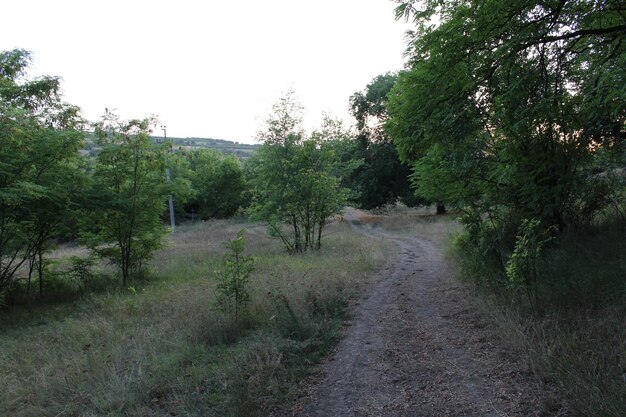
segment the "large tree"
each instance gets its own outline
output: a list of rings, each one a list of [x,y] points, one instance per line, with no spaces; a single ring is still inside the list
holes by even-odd
[[[413,205],[418,202],[410,188],[409,177],[411,172],[410,165],[403,164],[399,159],[395,145],[383,129],[383,125],[388,116],[386,106],[388,99],[388,95],[397,79],[397,74],[387,73],[375,77],[366,87],[363,91],[356,92],[350,98],[350,106],[351,112],[356,121],[357,136],[354,145],[345,150],[351,152],[354,159],[360,159],[364,162],[344,179],[344,184],[355,192],[355,201],[363,208],[370,209],[400,200],[409,205]]]
[[[511,243],[519,226],[529,219],[538,219],[543,230],[554,227],[556,231],[587,221],[611,199],[606,175],[597,175],[598,161],[602,160],[601,170],[611,175],[611,161],[626,137],[626,11],[621,1],[562,0],[544,1],[427,1],[398,2],[397,14],[414,20],[416,28],[407,51],[410,58],[407,70],[402,72],[390,95],[387,130],[397,145],[401,160],[414,165],[414,183],[419,193],[428,198],[453,204],[465,213],[464,219],[477,240],[487,229]]]
[[[48,76],[35,79],[27,79],[26,74],[31,58],[31,54],[23,50],[0,52],[0,295],[14,281],[16,274],[28,260],[31,273],[35,268],[39,273],[40,292],[43,292],[43,256],[58,232],[60,226],[71,214],[70,206],[75,180],[80,175],[77,163],[79,150],[83,143],[82,122],[76,107],[63,102],[58,78]]]

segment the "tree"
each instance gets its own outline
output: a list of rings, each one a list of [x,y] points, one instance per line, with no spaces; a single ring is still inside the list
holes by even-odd
[[[357,123],[357,130],[362,141],[369,142],[383,142],[388,141],[388,137],[382,127],[383,123],[387,118],[387,113],[386,104],[388,100],[388,95],[397,79],[397,75],[392,73],[387,73],[374,77],[366,87],[364,91],[354,93],[350,98],[350,104],[351,112]]]
[[[369,209],[395,202],[399,199],[408,205],[414,205],[421,201],[415,198],[410,187],[409,176],[411,172],[409,165],[402,164],[398,157],[395,145],[383,129],[383,124],[388,118],[386,107],[388,95],[396,81],[398,75],[390,73],[376,76],[366,87],[364,91],[353,94],[350,98],[351,113],[357,122],[357,137],[352,150],[355,158],[364,161],[345,181],[345,185],[354,191],[357,196],[356,202],[363,208]]]
[[[95,254],[110,261],[120,269],[123,287],[131,277],[142,271],[144,264],[161,245],[167,230],[161,219],[169,194],[178,188],[189,187],[185,179],[176,179],[170,184],[166,182],[165,169],[165,148],[157,147],[150,142],[151,127],[156,123],[153,119],[123,121],[109,111],[96,126],[95,132],[101,149],[98,154],[93,169],[93,185],[90,204],[86,207],[85,220],[87,230],[83,232],[82,239]]]
[[[324,145],[319,138],[305,138],[301,124],[301,107],[291,91],[273,106],[274,113],[266,121],[266,129],[259,134],[265,141],[255,156],[249,161],[252,190],[252,203],[249,211],[253,216],[266,222],[271,234],[281,239],[289,252],[302,252],[308,249],[319,249],[321,245],[322,233],[328,218],[342,209],[346,199],[346,192],[339,185],[339,179],[332,174],[335,160],[331,148]]]
[[[588,221],[594,213],[606,206],[608,189],[603,178],[593,172],[599,149],[615,155],[626,137],[626,109],[624,75],[626,59],[626,22],[620,2],[606,1],[462,1],[444,2],[430,0],[398,2],[397,14],[414,20],[416,29],[409,43],[409,69],[402,72],[389,97],[386,129],[396,144],[402,160],[415,166],[414,183],[418,190],[426,190],[428,197],[454,205],[465,214],[463,218],[475,241],[505,243],[509,252],[520,226],[534,219],[542,225],[534,230],[563,230]],[[498,238],[484,240],[486,233]],[[606,164],[602,169],[611,172],[611,166]],[[435,175],[428,176],[429,168]]]
[[[81,175],[78,169],[78,151],[83,144],[82,121],[78,113],[78,108],[63,102],[58,78],[46,76],[33,80],[24,79],[32,56],[26,51],[17,49],[0,53],[0,295],[15,279],[17,272],[27,261],[30,267],[29,282],[33,271],[37,269],[41,294],[43,294],[44,270],[44,256],[61,225],[71,214],[70,206],[75,179]]]
[[[66,141],[61,141],[55,144],[66,148],[57,152],[43,151],[50,157],[57,158],[48,169],[42,172],[38,182],[48,190],[41,198],[31,201],[25,209],[28,213],[28,219],[23,225],[29,245],[32,249],[29,259],[27,294],[30,295],[32,275],[36,270],[39,286],[39,296],[44,297],[44,280],[46,265],[44,258],[45,253],[55,246],[55,242],[62,233],[64,228],[68,223],[75,222],[79,214],[77,205],[79,196],[83,192],[82,187],[86,182],[85,174],[80,168],[77,148],[71,148]],[[72,153],[67,158],[63,158],[63,154],[68,152],[68,146]],[[53,140],[48,140],[46,145],[55,145]],[[82,133],[77,132],[77,139],[82,137]]]
[[[312,132],[311,138],[321,144],[332,157],[333,161],[329,170],[330,175],[339,179],[340,185],[347,193],[348,201],[357,204],[361,196],[357,185],[353,180],[356,170],[360,169],[365,163],[360,151],[361,148],[355,135],[351,127],[347,129],[341,119],[336,119],[325,113],[320,127]]]
[[[255,268],[255,258],[243,254],[245,247],[244,228],[237,233],[235,239],[224,242],[224,245],[227,251],[223,258],[223,269],[216,272],[218,294],[217,301],[218,308],[227,313],[233,314],[235,321],[239,321],[247,306],[250,299],[250,295],[246,287],[249,281],[251,275]]]
[[[190,167],[190,180],[196,195],[189,202],[187,207],[198,213],[202,219],[215,218],[225,218],[234,215],[241,206],[245,204],[245,194],[247,187],[241,164],[237,158],[231,155],[225,155],[216,151],[200,149],[192,151],[189,155]]]

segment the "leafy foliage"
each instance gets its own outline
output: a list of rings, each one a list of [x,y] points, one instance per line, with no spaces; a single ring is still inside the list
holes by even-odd
[[[95,275],[94,271],[97,261],[95,257],[91,256],[83,257],[74,256],[70,258],[70,267],[68,271],[69,275],[75,280],[82,284],[83,288],[87,288]]]
[[[396,143],[401,160],[414,165],[413,183],[419,195],[452,205],[461,211],[472,242],[480,245],[483,252],[496,251],[494,256],[506,262],[515,245],[517,234],[526,219],[536,219],[544,230],[562,231],[588,224],[596,214],[616,201],[620,190],[606,180],[619,166],[625,137],[626,105],[623,77],[626,58],[626,27],[621,6],[615,2],[569,1],[538,2],[534,1],[497,2],[493,1],[405,2],[397,8],[397,15],[412,19],[416,26],[408,47],[409,69],[401,73],[389,97],[389,118],[385,128]]]
[[[0,295],[14,280],[18,271],[26,262],[29,266],[29,291],[32,272],[37,270],[41,295],[43,295],[44,271],[44,254],[52,245],[52,239],[58,232],[67,216],[71,211],[73,197],[81,185],[78,152],[83,143],[82,120],[78,114],[78,108],[62,102],[58,77],[44,77],[33,80],[24,80],[30,60],[30,54],[22,49],[0,53]]]
[[[321,245],[322,233],[328,217],[340,211],[346,200],[347,192],[340,187],[339,178],[332,174],[336,171],[334,155],[330,146],[326,146],[321,135],[316,135],[310,139],[305,138],[301,124],[301,108],[291,91],[274,106],[274,113],[267,119],[267,129],[258,135],[266,141],[249,163],[253,198],[249,212],[253,217],[266,221],[271,233],[282,240],[289,252],[302,252],[308,249],[319,249]]]
[[[538,293],[536,288],[539,274],[538,267],[538,263],[542,255],[544,247],[551,239],[550,234],[550,230],[542,230],[540,221],[536,219],[525,219],[520,224],[514,249],[506,265],[506,275],[512,285],[522,287],[525,289],[529,299],[529,303],[537,308],[539,307],[537,297]]]
[[[227,251],[223,258],[223,269],[216,273],[218,296],[216,300],[219,309],[233,314],[236,321],[240,319],[250,299],[250,295],[246,287],[251,275],[255,268],[255,261],[253,257],[242,255],[245,247],[244,229],[241,229],[233,240],[228,241],[224,243]]]
[[[388,99],[388,95],[397,79],[397,74],[387,73],[375,77],[366,87],[364,91],[354,93],[350,98],[350,108],[353,116],[357,122],[357,130],[363,141],[373,142],[388,141],[388,138],[381,126],[387,118],[387,110],[386,106]]]
[[[97,157],[93,170],[93,186],[90,199],[85,216],[85,228],[82,239],[95,254],[108,260],[120,269],[122,280],[122,286],[126,285],[131,276],[141,272],[144,262],[149,259],[154,251],[161,247],[162,239],[167,231],[161,220],[169,193],[173,190],[188,187],[186,180],[179,178],[170,184],[166,183],[164,149],[153,146],[150,141],[150,128],[154,123],[153,119],[121,121],[113,114],[107,113],[96,127],[96,133],[102,148]]]
[[[399,199],[409,206],[413,206],[420,202],[413,195],[408,178],[411,172],[409,165],[402,164],[398,157],[395,144],[391,141],[382,127],[388,116],[386,106],[389,94],[398,77],[394,74],[388,73],[375,77],[366,87],[364,91],[354,93],[350,98],[350,104],[351,112],[356,121],[357,135],[353,142],[345,151],[350,153],[354,159],[364,161],[351,174],[344,179],[345,186],[353,190],[356,203],[363,208],[370,209],[394,202]]]
[[[241,164],[238,159],[233,156],[227,156],[215,151],[201,149],[192,151],[189,155],[190,167],[189,177],[195,196],[187,203],[187,209],[198,213],[202,219],[215,218],[224,218],[229,217],[236,213],[238,209],[246,203],[246,197],[247,185]]]

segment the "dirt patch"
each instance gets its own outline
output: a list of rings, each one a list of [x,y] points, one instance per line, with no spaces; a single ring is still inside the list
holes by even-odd
[[[372,227],[377,224],[357,210],[347,210],[344,217],[359,232],[380,239],[387,239],[397,246],[397,250],[381,273],[381,280],[371,287],[366,296],[355,309],[353,321],[335,352],[323,366],[319,375],[307,384],[307,392],[287,415],[304,417],[343,416],[543,416],[566,414],[545,388],[532,379],[530,372],[506,353],[474,308],[470,291],[454,279],[449,265],[442,257],[441,248],[429,240]]]

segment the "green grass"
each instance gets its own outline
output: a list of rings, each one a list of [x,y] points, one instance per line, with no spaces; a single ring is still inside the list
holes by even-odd
[[[23,416],[77,416],[81,415],[124,416],[182,415],[191,416],[246,416],[267,415],[271,409],[286,404],[298,394],[298,381],[314,370],[314,366],[335,344],[349,303],[373,277],[372,270],[385,258],[381,244],[353,233],[346,225],[331,225],[320,252],[294,256],[285,253],[279,242],[269,239],[262,226],[239,221],[215,221],[179,228],[164,250],[155,256],[150,280],[134,284],[136,291],[122,290],[88,294],[70,303],[14,309],[0,314],[0,415]],[[224,249],[220,242],[233,238],[240,227],[246,227],[247,254],[257,257],[257,268],[250,282],[251,301],[249,314],[244,321],[235,322],[215,309],[212,272],[219,268]]]

